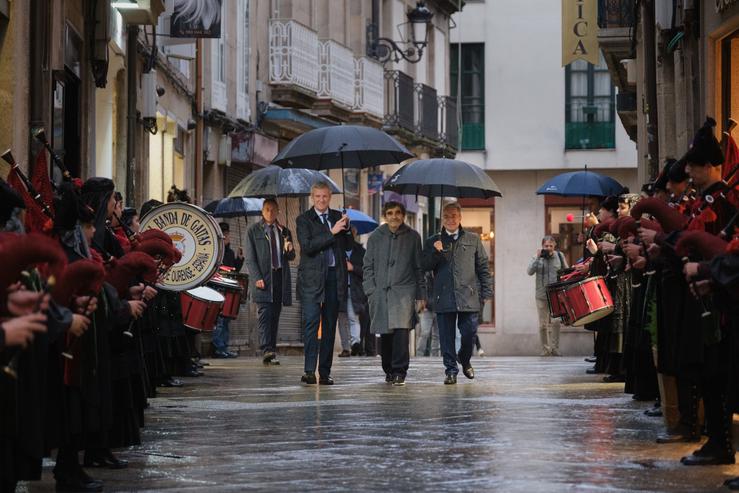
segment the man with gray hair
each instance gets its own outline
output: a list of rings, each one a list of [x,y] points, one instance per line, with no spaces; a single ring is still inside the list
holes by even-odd
[[[530,276],[535,274],[536,288],[535,294],[539,323],[540,340],[542,347],[541,356],[560,356],[559,347],[560,322],[550,317],[549,304],[547,298],[547,285],[558,281],[558,271],[568,267],[567,261],[562,253],[556,249],[557,243],[553,236],[548,235],[543,237],[541,244],[542,248],[537,250],[536,254],[531,260],[526,272]]]
[[[433,271],[433,301],[436,314],[441,348],[446,376],[444,384],[457,384],[458,362],[462,365],[463,373],[469,379],[474,379],[474,371],[470,363],[479,321],[479,312],[484,301],[493,297],[492,281],[488,264],[488,256],[478,235],[461,227],[462,213],[461,206],[455,201],[444,206],[442,213],[443,228],[441,232],[432,236],[426,240],[422,256],[422,265],[424,270]],[[455,338],[457,326],[461,335],[461,345],[458,354],[455,350]]]

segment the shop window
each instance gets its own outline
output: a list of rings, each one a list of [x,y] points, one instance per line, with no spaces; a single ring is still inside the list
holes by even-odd
[[[739,31],[736,31],[721,41],[721,112],[722,112],[720,124],[723,129],[727,129],[729,117],[739,121]]]
[[[615,91],[604,59],[601,53],[600,62],[597,66],[581,60],[576,60],[565,68],[565,85],[566,89],[565,112],[565,149],[602,149],[615,148],[615,126],[614,103]]]
[[[458,77],[461,70],[461,97],[462,130],[461,150],[485,150],[484,67],[484,43],[463,43],[461,47],[461,64],[459,57],[459,45],[454,43],[450,45],[451,97],[457,97]]]

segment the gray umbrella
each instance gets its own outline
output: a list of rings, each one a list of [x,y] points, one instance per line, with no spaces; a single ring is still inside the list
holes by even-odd
[[[370,127],[351,125],[342,125],[315,129],[300,135],[287,144],[271,163],[285,168],[332,169],[362,169],[374,166],[399,163],[415,156],[392,137],[380,130]]]
[[[479,198],[502,197],[500,190],[493,180],[479,167],[463,161],[440,158],[432,159],[417,160],[407,164],[401,168],[388,179],[382,189],[402,194],[435,197]]]
[[[341,193],[341,189],[326,175],[318,171],[300,168],[290,169],[284,169],[277,166],[269,166],[248,175],[236,185],[228,197],[297,197],[310,195],[311,186],[318,181],[322,181],[328,184],[331,189],[332,193]]]

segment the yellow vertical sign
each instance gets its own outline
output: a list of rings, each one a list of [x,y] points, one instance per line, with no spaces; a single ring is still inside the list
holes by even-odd
[[[597,12],[597,0],[562,0],[562,66],[566,66],[576,59],[583,59],[594,65],[599,64]]]

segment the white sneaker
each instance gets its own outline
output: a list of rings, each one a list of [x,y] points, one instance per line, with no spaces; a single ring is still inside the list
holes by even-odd
[[[483,349],[481,347],[478,351],[478,357],[483,357],[485,354]]]

